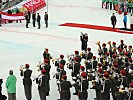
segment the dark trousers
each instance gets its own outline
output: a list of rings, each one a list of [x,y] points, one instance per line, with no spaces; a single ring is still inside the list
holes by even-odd
[[[33,27],[35,27],[35,20],[33,20]]]
[[[102,1],[102,9],[103,7],[104,1],[103,3]]]
[[[133,24],[130,24],[130,28],[133,32]]]
[[[114,30],[115,26],[115,22],[112,22],[113,28]]]
[[[40,21],[36,22],[38,23],[38,29],[40,29]]]
[[[127,24],[128,23],[124,22],[124,28],[127,29]]]
[[[16,100],[16,93],[8,93],[8,100]]]
[[[25,95],[27,100],[31,100],[32,96],[31,93],[31,89],[32,85],[24,85]]]
[[[28,28],[28,20],[26,20],[26,28]]]
[[[46,29],[48,26],[48,21],[45,20]]]
[[[16,23],[18,23],[18,20],[16,20]],[[22,23],[21,19],[20,21],[19,19],[20,23]]]
[[[39,91],[40,100],[46,100],[46,91]]]
[[[1,27],[1,22],[2,22],[0,18],[0,25]]]

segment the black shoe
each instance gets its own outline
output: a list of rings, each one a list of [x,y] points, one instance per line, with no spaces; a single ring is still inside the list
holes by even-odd
[[[39,27],[38,29],[40,29]]]
[[[46,96],[49,96],[49,92],[46,92]]]
[[[30,27],[25,27],[28,28]]]
[[[62,99],[58,99],[56,100],[60,100]]]
[[[76,93],[73,93],[73,95],[78,95],[78,92],[74,92]]]
[[[37,26],[32,26],[35,27]]]

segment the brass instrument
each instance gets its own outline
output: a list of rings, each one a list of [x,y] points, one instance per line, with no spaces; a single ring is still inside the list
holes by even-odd
[[[56,60],[58,63],[60,58],[54,58],[55,59],[52,59],[53,64],[54,64]]]
[[[40,61],[39,62],[37,65],[37,69],[38,67],[37,71],[39,72],[42,65],[44,65],[44,63]]]
[[[21,71],[27,68],[23,65],[20,65],[20,69],[19,70]]]

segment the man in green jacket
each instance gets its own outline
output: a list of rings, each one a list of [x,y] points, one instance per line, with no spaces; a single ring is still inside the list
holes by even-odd
[[[16,100],[16,82],[17,80],[15,75],[13,75],[13,71],[11,70],[10,69],[9,74],[10,75],[7,79],[6,82],[6,86],[8,94],[8,100]]]

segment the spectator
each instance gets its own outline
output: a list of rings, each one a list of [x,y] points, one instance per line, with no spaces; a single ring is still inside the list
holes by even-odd
[[[130,23],[130,28],[133,32],[133,14],[131,14]]]
[[[10,75],[7,79],[6,82],[6,86],[8,94],[8,100],[16,100],[16,82],[17,80],[15,75],[13,75],[13,71],[11,70],[10,69],[9,74]]]
[[[124,29],[127,29],[127,12],[124,12],[124,16],[123,20],[124,24]]]

